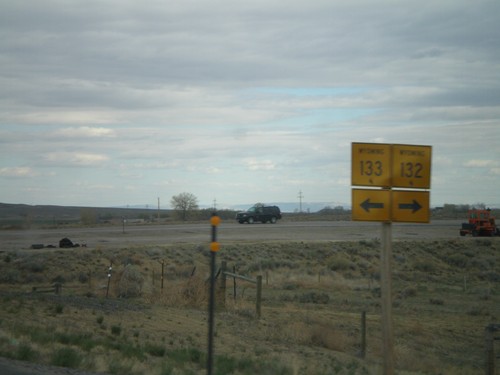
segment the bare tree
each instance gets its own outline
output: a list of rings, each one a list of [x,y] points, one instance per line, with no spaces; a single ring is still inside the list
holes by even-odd
[[[177,195],[174,195],[171,199],[171,205],[173,209],[179,211],[183,221],[187,220],[187,216],[190,211],[198,209],[198,200],[196,196],[191,193],[184,192]]]
[[[81,220],[84,225],[91,225],[96,223],[97,221],[97,214],[95,210],[96,209],[88,208],[85,208],[81,209],[80,214]]]

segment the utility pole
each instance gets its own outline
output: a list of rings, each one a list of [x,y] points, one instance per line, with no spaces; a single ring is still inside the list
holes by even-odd
[[[157,216],[159,222],[160,216],[160,199],[159,197],[157,198],[158,204],[158,209]]]
[[[300,207],[299,205],[299,212],[302,213],[302,200],[304,197],[302,191],[299,191],[299,195],[298,195]]]
[[[214,212],[215,212],[217,208],[216,205],[216,201],[217,203],[216,198],[214,198],[213,203],[213,208]]]

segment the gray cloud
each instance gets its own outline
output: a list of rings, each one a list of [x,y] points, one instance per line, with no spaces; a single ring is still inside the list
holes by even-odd
[[[33,181],[25,193],[49,197],[47,176],[60,176],[76,166],[80,174],[74,173],[75,189],[71,195],[54,194],[51,203],[83,204],[85,183],[79,176],[96,180],[113,177],[113,183],[90,184],[97,190],[104,185],[101,205],[111,199],[142,201],[144,195],[159,196],[161,186],[184,191],[207,185],[222,192],[228,199],[257,201],[266,190],[254,181],[265,180],[272,200],[296,196],[296,191],[307,185],[311,200],[349,200],[349,154],[351,141],[434,144],[436,189],[433,201],[497,200],[492,188],[474,198],[450,187],[461,184],[466,192],[475,188],[462,180],[463,169],[481,176],[489,170],[492,186],[498,185],[498,144],[500,140],[500,62],[500,2],[483,0],[469,4],[448,0],[435,3],[379,1],[269,1],[235,2],[219,0],[209,2],[187,1],[166,4],[162,1],[51,1],[3,2],[0,17],[0,180],[9,202],[21,199],[23,192],[15,183],[20,179]],[[128,186],[125,192],[105,198],[110,186]],[[211,202],[214,192],[200,190],[194,192]],[[233,192],[235,186],[246,186],[245,194]],[[126,176],[136,176],[129,184]]]

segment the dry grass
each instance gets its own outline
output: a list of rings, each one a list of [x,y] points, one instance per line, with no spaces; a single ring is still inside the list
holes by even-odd
[[[62,360],[75,361],[80,368],[124,374],[202,373],[205,366],[201,357],[206,350],[207,332],[208,252],[198,245],[179,245],[118,249],[81,249],[7,252],[0,255],[0,287],[2,302],[0,309],[0,354],[33,361],[50,362],[58,352]],[[231,368],[232,373],[266,373],[258,366],[266,362],[275,374],[379,374],[381,370],[381,354],[379,266],[379,245],[376,240],[339,243],[288,243],[228,245],[221,250],[218,261],[226,260],[230,269],[235,266],[238,273],[253,277],[261,273],[264,281],[262,319],[255,319],[255,285],[238,280],[234,300],[233,279],[227,278],[225,310],[219,307],[216,317],[216,349],[220,368]],[[398,373],[483,374],[483,330],[487,324],[500,321],[500,243],[499,239],[471,240],[462,241],[403,241],[394,244],[393,277],[395,352]],[[358,359],[361,311],[367,311],[367,359]],[[58,279],[63,285],[62,296],[31,295],[31,286],[48,286]],[[123,298],[124,281],[141,284],[136,298]],[[113,265],[108,300],[106,294],[110,261]],[[125,280],[127,267],[140,273]],[[161,265],[164,261],[163,289],[161,289]],[[66,347],[73,350],[65,353],[57,350]]]

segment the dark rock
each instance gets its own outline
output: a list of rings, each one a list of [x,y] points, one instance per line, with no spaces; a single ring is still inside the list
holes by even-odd
[[[62,248],[70,248],[74,247],[74,245],[72,241],[68,238],[64,238],[59,241],[59,247]]]

